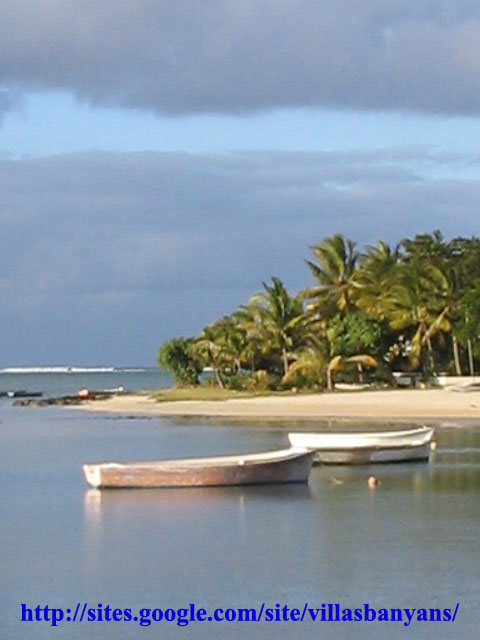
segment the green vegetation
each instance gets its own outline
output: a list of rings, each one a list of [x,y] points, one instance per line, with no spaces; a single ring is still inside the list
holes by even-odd
[[[270,392],[261,392],[238,391],[219,388],[218,386],[199,386],[192,387],[182,387],[169,389],[156,392],[151,396],[158,402],[183,401],[191,400],[192,401],[212,401],[223,400],[246,397],[252,397],[252,395],[265,395]]]
[[[203,361],[198,352],[198,347],[197,342],[192,339],[178,338],[165,343],[160,348],[158,356],[158,362],[161,368],[167,370],[171,373],[178,384],[187,385],[199,385],[199,376],[203,369]]]
[[[337,234],[310,248],[313,259],[306,262],[314,283],[296,294],[289,293],[281,280],[275,276],[245,305],[207,327],[196,338],[176,338],[165,343],[160,348],[158,361],[160,366],[172,373],[178,386],[201,387],[199,399],[214,398],[239,397],[239,392],[264,392],[293,389],[334,389],[335,382],[393,381],[392,371],[421,372],[425,380],[440,371],[450,374],[475,374],[480,356],[480,239],[456,238],[447,242],[439,231],[404,240],[393,249],[382,241],[359,252],[354,242]],[[212,375],[200,374],[207,367]]]

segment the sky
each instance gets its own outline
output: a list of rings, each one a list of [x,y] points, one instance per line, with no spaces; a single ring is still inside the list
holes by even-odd
[[[48,0],[1,0],[0,19],[0,366],[84,365],[155,366],[159,344],[173,337],[198,335],[205,326],[242,305],[274,275],[280,277],[293,293],[313,283],[305,263],[311,247],[336,232],[356,241],[359,250],[381,238],[393,244],[413,235],[440,229],[446,237],[478,235],[480,203],[480,4],[475,0],[221,0]]]

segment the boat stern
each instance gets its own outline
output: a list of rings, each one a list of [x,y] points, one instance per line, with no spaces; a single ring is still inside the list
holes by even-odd
[[[83,472],[85,479],[88,484],[94,488],[98,488],[101,484],[100,469],[98,465],[84,464],[82,468],[83,468]]]

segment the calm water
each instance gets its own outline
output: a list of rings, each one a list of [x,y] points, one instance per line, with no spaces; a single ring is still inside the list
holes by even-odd
[[[15,372],[10,369],[0,370],[0,392],[17,391],[40,392],[46,397],[77,394],[79,389],[86,388],[98,391],[122,387],[129,391],[138,391],[165,388],[172,386],[172,378],[167,374],[162,372],[157,368],[144,369],[106,368],[75,368],[60,367],[47,369],[30,369],[26,368]]]
[[[169,420],[104,417],[59,409],[15,408],[4,402],[0,407],[1,559],[0,639],[6,640],[99,638],[103,639],[162,638],[429,638],[478,637],[480,578],[478,539],[480,528],[480,430],[473,425],[444,427],[438,431],[439,448],[430,464],[386,465],[368,468],[315,467],[308,486],[296,485],[270,487],[110,491],[101,493],[87,490],[80,473],[84,461],[140,459],[260,450],[286,445],[285,433],[270,426],[229,427]],[[78,602],[124,608],[180,608],[192,603],[208,609],[283,604],[301,609],[306,601],[316,608],[329,601],[354,608],[366,603],[376,607],[460,607],[455,623],[414,623],[407,629],[396,623],[194,623],[184,628],[168,622],[141,628],[133,623],[66,623],[55,631],[45,622],[20,623],[20,603],[74,608]],[[375,492],[368,491],[366,479],[373,469],[381,483]]]

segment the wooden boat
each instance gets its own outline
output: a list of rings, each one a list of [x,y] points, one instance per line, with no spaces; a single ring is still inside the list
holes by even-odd
[[[421,460],[429,460],[430,448],[434,432],[432,428],[422,427],[416,429],[375,432],[344,432],[340,433],[328,432],[317,432],[289,433],[288,437],[291,445],[295,447],[303,447],[315,451],[314,461],[325,464],[365,464],[381,462],[397,462]]]
[[[261,453],[200,458],[180,459],[147,462],[87,464],[83,465],[83,470],[86,481],[94,488],[167,487],[217,486],[301,482],[307,482],[315,452],[302,448],[293,448]]]

